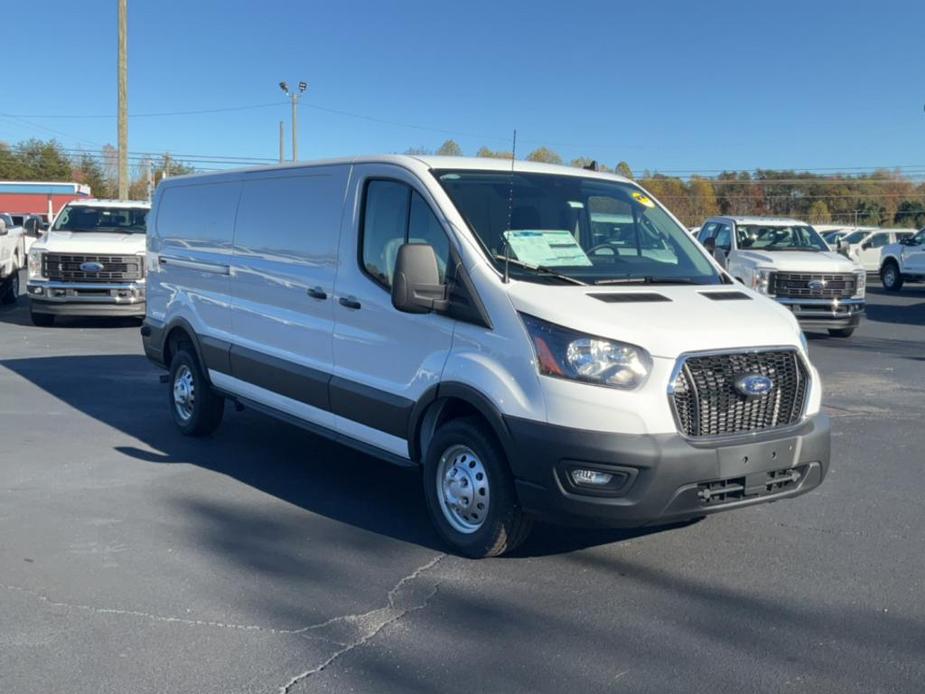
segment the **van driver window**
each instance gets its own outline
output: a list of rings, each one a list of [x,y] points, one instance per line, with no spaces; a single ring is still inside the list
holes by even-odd
[[[440,281],[444,281],[449,255],[449,243],[446,234],[427,203],[407,185],[395,181],[373,180],[367,186],[362,227],[362,262],[365,270],[373,279],[390,289],[399,247],[407,242],[432,244],[437,256]]]

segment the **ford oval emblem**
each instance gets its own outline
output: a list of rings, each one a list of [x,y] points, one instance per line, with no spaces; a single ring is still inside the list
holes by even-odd
[[[104,269],[104,265],[101,263],[93,261],[89,262],[85,262],[80,265],[80,270],[84,272],[93,273],[99,273]]]
[[[735,386],[738,391],[747,398],[756,398],[764,395],[770,392],[774,386],[773,380],[764,375],[756,374],[749,374],[736,379]]]
[[[820,291],[826,288],[827,283],[825,280],[815,279],[809,281],[807,286],[811,290],[816,291]]]

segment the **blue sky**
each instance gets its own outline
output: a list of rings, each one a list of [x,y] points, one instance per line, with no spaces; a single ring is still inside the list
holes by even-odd
[[[518,155],[545,143],[567,158],[588,155],[612,165],[624,158],[634,169],[697,170],[767,167],[821,168],[925,165],[925,64],[920,33],[925,23],[925,3],[790,2],[573,2],[481,0],[461,2],[222,0],[129,0],[129,113],[141,114],[268,104],[275,106],[224,113],[131,119],[129,150],[258,157],[277,156],[279,119],[289,120],[288,106],[276,83],[304,79],[311,85],[300,112],[300,154],[303,159],[437,146],[451,136],[471,155],[480,145],[507,150],[512,129],[518,128]],[[0,141],[54,137],[67,145],[92,149],[116,139],[116,0],[44,0],[37,2],[7,1],[3,13],[7,44],[0,71]],[[318,108],[349,112],[418,128],[345,116]]]

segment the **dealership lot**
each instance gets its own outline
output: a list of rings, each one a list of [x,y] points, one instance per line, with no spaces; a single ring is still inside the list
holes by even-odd
[[[446,555],[428,521],[415,472],[398,469],[250,411],[229,410],[213,439],[187,440],[177,433],[166,407],[166,387],[142,354],[138,328],[131,322],[65,319],[54,329],[30,325],[25,300],[0,312],[0,692],[83,692],[532,691],[714,691],[915,692],[925,680],[925,507],[921,499],[925,429],[925,286],[888,296],[873,282],[866,319],[852,339],[811,338],[811,356],[825,379],[824,403],[833,420],[832,473],[820,489],[800,499],[719,515],[686,527],[632,532],[541,528],[511,557],[474,562]]]

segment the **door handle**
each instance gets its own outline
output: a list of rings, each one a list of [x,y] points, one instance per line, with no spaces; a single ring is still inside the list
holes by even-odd
[[[361,309],[361,303],[354,298],[356,297],[350,296],[339,298],[339,303],[343,306],[352,309]]]
[[[307,294],[312,298],[322,300],[326,299],[327,295],[325,291],[320,287],[313,287],[307,289]]]

